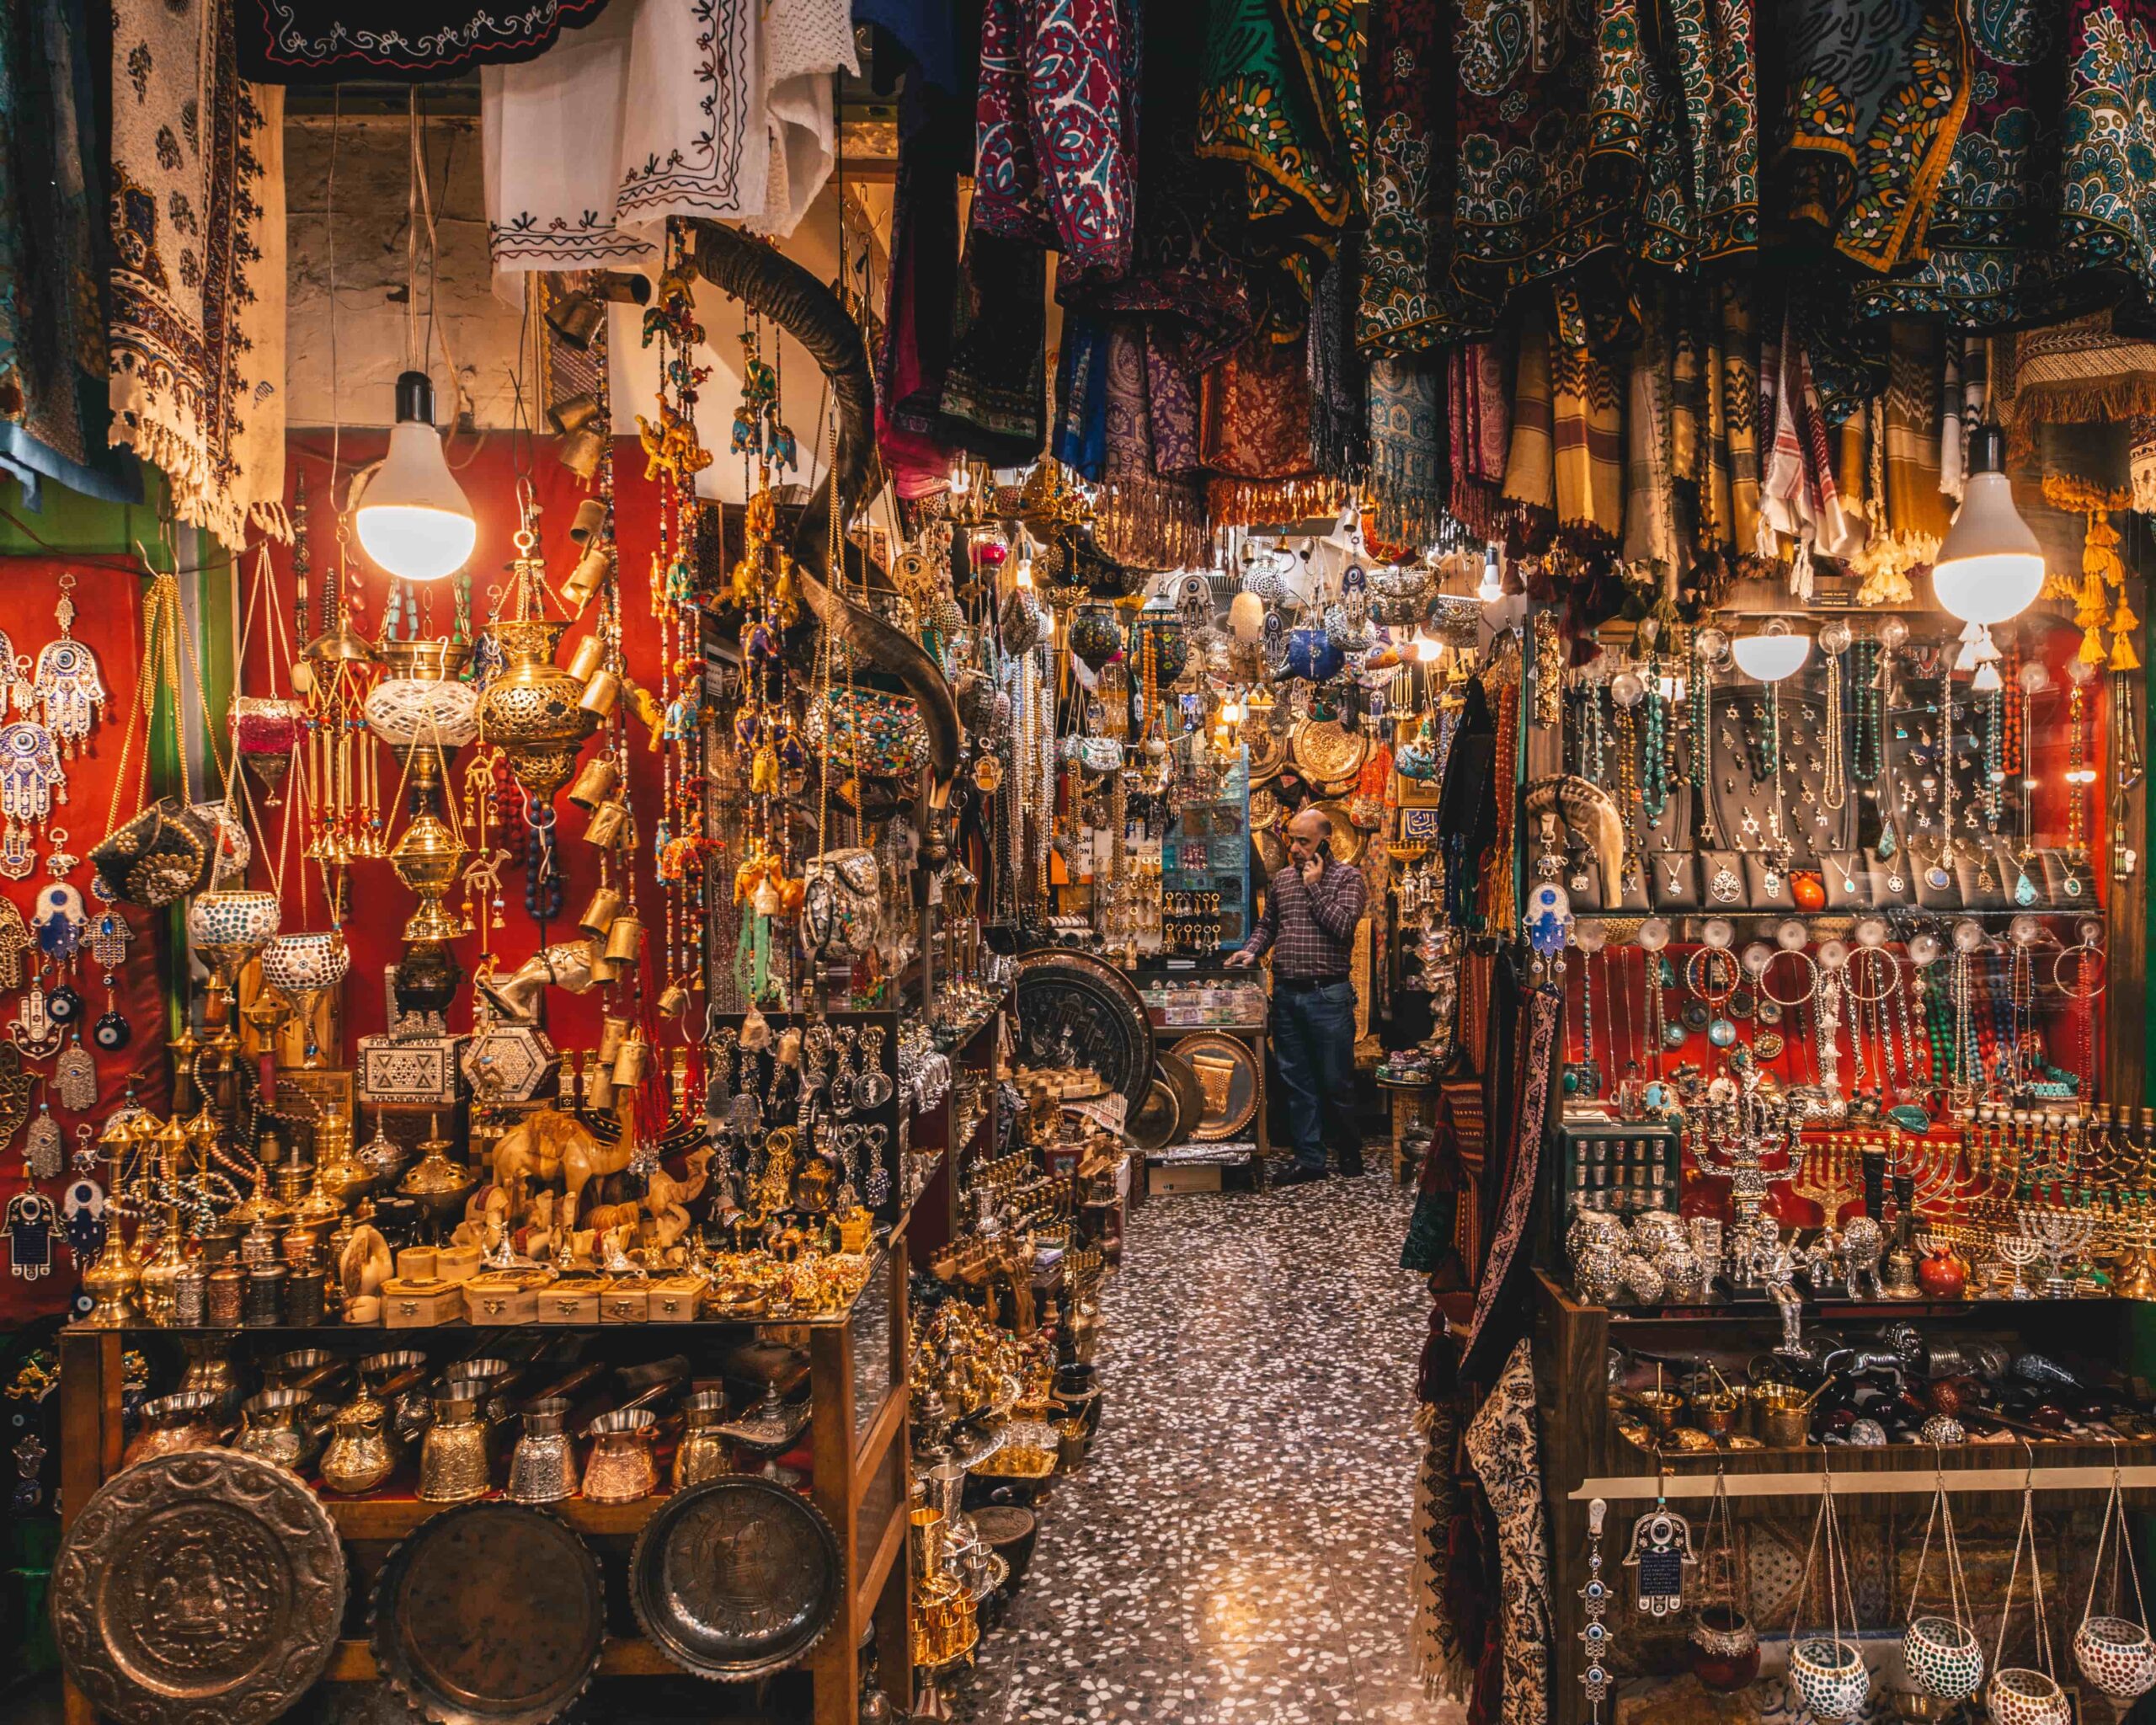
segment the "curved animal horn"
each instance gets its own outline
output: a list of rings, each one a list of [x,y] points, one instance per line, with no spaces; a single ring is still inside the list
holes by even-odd
[[[1526,788],[1523,807],[1530,818],[1556,811],[1571,830],[1585,837],[1595,852],[1601,886],[1602,909],[1613,911],[1622,907],[1623,820],[1616,802],[1606,790],[1577,775],[1558,775],[1538,780]]]
[[[931,862],[940,861],[944,845],[942,819],[958,766],[960,729],[953,695],[938,665],[917,641],[831,587],[829,557],[833,513],[843,522],[860,506],[873,480],[873,383],[862,331],[831,290],[769,245],[712,221],[692,220],[694,268],[713,285],[750,306],[794,336],[824,371],[831,391],[838,432],[835,460],[803,509],[792,548],[797,580],[819,621],[873,665],[896,677],[919,706],[927,734],[933,832],[929,835]]]

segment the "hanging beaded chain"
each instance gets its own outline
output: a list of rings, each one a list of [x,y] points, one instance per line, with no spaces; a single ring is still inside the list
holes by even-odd
[[[1849,764],[1849,775],[1856,783],[1868,788],[1874,786],[1883,772],[1881,710],[1884,703],[1880,644],[1867,637],[1854,643],[1852,681],[1857,703],[1854,744]]]
[[[2068,849],[2078,857],[2085,854],[2089,831],[2089,788],[2096,776],[2090,764],[2090,718],[2085,685],[2079,681],[2069,682],[2068,766],[2065,777],[2069,788],[2068,798]]]
[[[1641,811],[1649,827],[1659,823],[1666,809],[1672,774],[1668,750],[1667,708],[1661,692],[1661,661],[1658,651],[1652,651],[1646,660],[1643,702],[1646,740],[1641,756]]]
[[[1639,782],[1638,716],[1634,708],[1619,708],[1615,713],[1617,757],[1623,852],[1620,862],[1620,879],[1624,890],[1629,892],[1643,883],[1641,853],[1643,841],[1636,820],[1642,804]]]
[[[1836,813],[1846,807],[1848,786],[1844,745],[1844,725],[1841,654],[1828,654],[1824,655],[1825,691],[1822,740],[1824,782],[1819,793],[1821,806]]]
[[[1614,1680],[1607,1664],[1611,1642],[1605,1619],[1611,1589],[1604,1578],[1603,1535],[1607,1508],[1605,1501],[1597,1497],[1588,1505],[1589,1542],[1587,1557],[1588,1579],[1580,1591],[1586,1623],[1580,1637],[1585,1646],[1586,1663],[1580,1678],[1588,1700],[1592,1725],[1600,1725],[1604,1703],[1612,1692]]]
[[[1584,776],[1598,787],[1606,787],[1607,743],[1604,710],[1604,686],[1598,681],[1588,684],[1585,692],[1588,703],[1588,721]]]
[[[1984,740],[1982,750],[1983,817],[1988,833],[1995,838],[1999,829],[2006,774],[2004,765],[2006,699],[2004,683],[2001,688],[1989,692],[1986,705]]]
[[[1782,773],[1783,751],[1780,745],[1780,682],[1769,684],[1764,744],[1766,767],[1773,780],[1773,793],[1769,805],[1768,836],[1769,853],[1779,861],[1785,856],[1788,849],[1782,829],[1782,814],[1785,799]]]
[[[1720,848],[1721,842],[1716,819],[1712,791],[1711,748],[1711,672],[1709,661],[1694,633],[1689,691],[1691,759],[1689,780],[1695,791],[1697,826],[1702,848]]]

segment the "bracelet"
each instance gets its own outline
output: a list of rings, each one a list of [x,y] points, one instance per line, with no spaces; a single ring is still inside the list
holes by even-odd
[[[1776,996],[1765,985],[1765,976],[1771,972],[1772,964],[1756,979],[1755,986],[1764,997],[1786,1010],[1794,1008],[1812,999],[1818,988],[1818,964],[1809,953],[1784,949],[1783,955],[1798,961],[1808,969],[1811,979],[1810,985],[1803,993],[1790,997]]]

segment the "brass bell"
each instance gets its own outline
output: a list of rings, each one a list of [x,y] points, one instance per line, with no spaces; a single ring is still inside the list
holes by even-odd
[[[597,1057],[600,1062],[611,1065],[630,1032],[631,1025],[627,1018],[611,1015],[602,1016],[602,1028]]]
[[[662,993],[657,1001],[657,1009],[662,1017],[670,1020],[680,1017],[689,1004],[689,991],[678,982],[669,985]]]
[[[629,821],[629,812],[626,801],[617,798],[601,804],[593,812],[584,834],[587,841],[601,847],[611,847],[620,841],[627,831]]]
[[[619,783],[619,771],[611,756],[603,754],[593,756],[580,771],[568,793],[569,800],[577,806],[595,811],[611,799]]]
[[[604,636],[595,631],[579,640],[566,668],[567,676],[580,683],[586,683],[601,668],[606,660],[606,644]]]
[[[599,1110],[610,1109],[615,1105],[615,1081],[611,1063],[595,1059],[587,1073],[585,1083],[585,1103],[588,1108]]]
[[[619,701],[622,687],[621,680],[613,670],[602,669],[592,676],[578,703],[581,709],[603,718],[611,713]]]
[[[590,969],[590,981],[595,985],[609,985],[617,980],[622,968],[608,959],[598,942],[595,940],[592,944],[593,956]]]
[[[620,894],[610,886],[602,885],[596,889],[578,923],[579,929],[596,937],[606,935],[620,913],[622,901]]]
[[[595,425],[587,424],[560,437],[557,447],[558,460],[579,478],[589,481],[595,478],[606,449],[606,440]]]
[[[611,1074],[614,1083],[618,1087],[632,1087],[641,1082],[648,1069],[650,1049],[640,1030],[633,1033],[629,1039],[624,1042],[615,1058]]]
[[[547,411],[547,419],[557,434],[565,437],[575,432],[594,426],[599,419],[600,406],[595,393],[583,390],[549,406]]]
[[[579,504],[568,531],[570,540],[579,545],[584,544],[600,531],[605,523],[606,510],[605,502],[598,497],[588,497]]]
[[[611,964],[632,965],[639,960],[643,932],[642,922],[633,911],[624,911],[615,918],[609,929],[606,948],[606,958]]]
[[[606,322],[606,314],[605,304],[585,292],[571,292],[552,298],[544,313],[547,324],[563,342],[579,351],[586,351]]]
[[[591,544],[561,587],[561,598],[574,615],[580,616],[602,588],[611,563],[602,545]]]

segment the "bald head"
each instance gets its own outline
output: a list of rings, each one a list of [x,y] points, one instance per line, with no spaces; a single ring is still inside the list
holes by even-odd
[[[1326,816],[1314,807],[1305,807],[1291,818],[1285,828],[1288,847],[1291,861],[1299,868],[1317,857],[1321,846],[1329,839],[1331,826]]]

